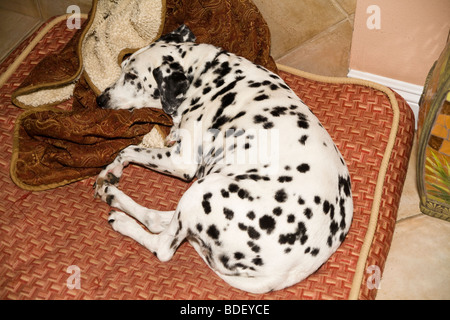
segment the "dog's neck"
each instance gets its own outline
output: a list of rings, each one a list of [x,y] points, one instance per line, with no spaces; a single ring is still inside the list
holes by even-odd
[[[220,48],[207,44],[186,43],[181,52],[178,49],[171,53],[175,58],[175,61],[179,63],[183,68],[186,76],[189,80],[191,84],[191,87],[200,87],[204,77],[203,75],[220,63],[220,57],[224,54],[229,54]],[[174,125],[177,125],[181,120],[183,108],[179,108],[172,116]]]

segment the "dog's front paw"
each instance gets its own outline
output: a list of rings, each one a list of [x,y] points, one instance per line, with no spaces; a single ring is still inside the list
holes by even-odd
[[[137,229],[141,228],[137,222],[126,214],[122,212],[118,211],[111,211],[108,218],[108,222],[112,227],[114,230],[126,236],[131,237],[135,234]]]
[[[94,198],[99,198],[106,203],[111,206],[113,205],[114,195],[112,194],[115,187],[116,182],[115,182],[115,184],[110,183],[115,181],[117,181],[115,179],[109,180],[110,179],[105,179],[99,176],[94,184],[93,189],[94,187]]]
[[[99,175],[96,180],[93,186],[94,190],[95,190],[94,197],[96,197],[100,198],[105,201],[106,200],[102,198],[107,192],[107,187],[110,186],[115,186],[119,183],[120,179],[121,178],[117,176],[113,173],[109,171],[105,170],[103,170]]]

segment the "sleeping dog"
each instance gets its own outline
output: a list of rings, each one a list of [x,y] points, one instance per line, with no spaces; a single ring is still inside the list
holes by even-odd
[[[166,148],[148,148],[130,146],[121,151],[115,160],[100,173],[95,184],[96,195],[118,210],[111,211],[108,220],[114,230],[134,239],[154,253],[162,261],[169,261],[184,238],[188,240],[212,270],[230,285],[249,292],[262,293],[281,289],[298,283],[317,270],[339,247],[349,230],[353,214],[350,176],[344,160],[331,138],[315,116],[278,75],[241,57],[211,45],[194,43],[196,36],[184,25],[137,52],[122,63],[122,73],[118,81],[104,91],[96,100],[101,108],[124,109],[159,107],[172,116],[174,124],[166,142]],[[182,197],[174,211],[162,212],[142,207],[118,189],[117,185],[124,169],[129,163],[136,163],[151,169],[187,180],[197,179]],[[269,150],[267,156],[260,157],[262,150]],[[150,232],[143,229],[136,220],[146,226]]]

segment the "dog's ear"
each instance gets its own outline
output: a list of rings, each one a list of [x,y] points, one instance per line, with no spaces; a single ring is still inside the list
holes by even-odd
[[[177,43],[186,42],[195,42],[196,38],[192,31],[185,25],[183,24],[180,26],[175,30],[167,34],[162,36],[158,41],[173,42]]]
[[[185,94],[190,85],[190,82],[186,76],[183,69],[179,63],[173,62],[171,63],[166,61],[159,67],[153,70],[153,75],[157,83],[160,93],[160,97],[163,110],[170,115],[174,113],[185,99]]]

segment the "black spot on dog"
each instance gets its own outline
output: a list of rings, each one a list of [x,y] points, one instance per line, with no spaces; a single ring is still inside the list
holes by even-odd
[[[280,117],[281,115],[285,115],[286,113],[287,108],[285,107],[278,107],[280,106],[276,107],[270,112],[274,117]]]
[[[273,212],[274,215],[279,216],[282,214],[282,209],[281,207],[277,207],[275,208],[274,208],[272,212]]]
[[[313,214],[311,209],[309,208],[305,208],[304,213],[305,216],[309,219],[311,218]]]
[[[261,94],[261,95],[255,97],[254,100],[257,101],[261,101],[269,99],[269,96],[265,94]]]
[[[343,190],[346,197],[349,197],[351,193],[351,186],[350,177],[345,178],[340,176],[339,177],[339,191]]]
[[[266,129],[270,129],[274,127],[274,126],[273,122],[267,122],[263,124],[263,128]]]
[[[233,183],[231,184],[230,184],[228,188],[229,192],[233,193],[238,192],[239,188],[239,186]]]
[[[316,256],[317,256],[320,251],[320,249],[319,248],[315,248],[311,250],[311,247],[307,247],[304,252],[306,254],[310,253],[311,255],[315,257]]]
[[[214,95],[211,99],[211,101],[214,101],[217,97],[222,95],[231,90],[235,87],[238,81],[239,80],[235,80],[227,85],[227,86],[223,88]]]
[[[209,200],[212,196],[212,194],[210,193],[205,193],[203,197],[202,206],[204,210],[205,214],[207,214],[211,213],[211,205],[209,201]]]
[[[334,218],[335,208],[333,204],[330,204],[330,218],[332,219]]]
[[[251,220],[254,220],[255,218],[255,213],[252,211],[251,211],[247,213],[247,217]]]
[[[226,219],[231,220],[233,219],[234,215],[234,211],[231,210],[227,208],[223,208],[223,212],[225,216]]]
[[[298,118],[298,122],[297,123],[298,127],[304,129],[308,129],[309,127],[309,123],[307,118],[305,114],[298,112],[300,113],[297,113]]]
[[[295,233],[291,233],[287,234],[281,234],[279,237],[279,243],[282,244],[288,244],[292,245],[294,244],[297,237]]]
[[[199,88],[202,84],[202,80],[201,79],[197,79],[194,83],[194,87]]]
[[[216,79],[212,82],[216,84],[216,88],[218,88],[222,86],[225,82],[222,78],[218,78]]]
[[[238,196],[242,199],[244,199],[249,198],[250,201],[250,193],[246,190],[244,189],[240,189],[238,192]]]
[[[279,243],[282,244],[287,244],[292,245],[296,242],[295,241],[299,240],[302,245],[307,241],[308,237],[306,234],[307,229],[306,228],[303,222],[299,222],[296,230],[294,233],[280,234],[279,239]]]
[[[213,129],[219,129],[225,124],[229,122],[230,122],[231,119],[228,117],[223,115],[216,119],[216,120],[211,127]]]
[[[113,196],[115,195],[108,195],[106,198],[106,202],[110,207],[115,197]]]
[[[163,62],[173,62],[174,60],[174,58],[173,57],[169,55],[165,55],[164,57],[163,55]]]
[[[245,255],[243,253],[239,252],[235,252],[234,254],[234,258],[237,260],[240,260],[245,258]]]
[[[262,84],[258,82],[255,82],[251,80],[247,83],[249,83],[249,87],[253,88],[257,88],[261,86]]]
[[[260,233],[253,228],[254,227],[248,227],[248,231],[247,229],[248,234],[251,239],[258,240],[260,237]]]
[[[215,225],[210,225],[207,231],[208,236],[215,240],[217,240],[219,237],[220,233],[218,229],[217,229]]]
[[[333,237],[337,232],[339,230],[339,226],[338,223],[333,220],[332,220],[330,224],[330,232]]]
[[[254,116],[254,123],[256,124],[263,123],[268,121],[268,118],[261,115],[258,115]]]
[[[266,181],[270,181],[270,178],[266,176],[262,176],[255,174],[250,174],[248,177],[253,180],[255,181],[259,181],[261,180]]]
[[[203,91],[203,95],[205,95],[210,92],[212,88],[208,86],[204,88]]]
[[[295,215],[291,214],[289,216],[288,214],[287,221],[288,223],[292,223],[295,222]]]
[[[199,222],[196,226],[197,231],[200,232],[203,230],[203,227]]]
[[[252,262],[254,264],[258,266],[262,266],[263,264],[263,260],[259,257],[257,257],[253,259]]]
[[[276,223],[275,219],[270,216],[266,215],[265,215],[259,219],[259,225],[262,230],[266,230],[266,231],[269,235],[275,228]]]
[[[284,88],[282,89],[290,90],[290,88],[284,83],[279,83],[280,87]]]
[[[276,192],[274,197],[276,201],[282,203],[287,201],[288,196],[284,189],[281,189]]]
[[[258,253],[260,252],[260,247],[257,245],[252,241],[248,241],[247,244],[253,252]]]
[[[301,197],[300,195],[298,199],[298,204],[300,205],[304,205],[305,203],[305,202]]]
[[[229,65],[229,62],[226,61],[222,63],[219,68],[217,68],[214,72],[214,74],[218,74],[222,77],[226,76],[232,69],[231,68]]]
[[[138,76],[132,73],[128,72],[129,73],[125,73],[124,78],[124,80],[125,82],[134,80],[138,78]]]
[[[230,269],[229,264],[228,266],[229,258],[229,257],[225,255],[221,255],[219,258],[219,259],[224,266],[225,268]]]
[[[193,106],[197,104],[200,100],[200,97],[196,97],[192,99],[190,103],[191,106]]]
[[[248,226],[244,225],[246,224],[240,223],[238,225],[239,229],[243,231],[247,231],[248,230]]]
[[[221,105],[218,109],[213,119],[211,128],[216,129],[220,129],[222,125],[230,121],[230,118],[226,116],[222,116],[224,109],[233,103],[235,99],[235,97],[237,93],[235,92],[230,92],[228,93],[222,97],[221,101]]]
[[[329,214],[328,213],[330,210],[330,204],[326,199],[323,204],[323,211],[325,214]]]
[[[308,129],[309,127],[309,126],[308,122],[299,120],[297,123],[298,127],[304,129]]]
[[[330,248],[331,247],[333,243],[332,236],[329,236],[327,239],[327,244]]]
[[[340,199],[339,203],[340,209],[340,214],[342,218],[342,220],[344,220],[346,215],[345,208],[344,203],[345,205],[345,201],[344,199]],[[344,223],[345,225],[345,222]]]
[[[278,181],[281,183],[290,182],[294,179],[290,176],[280,176],[278,179]]]
[[[244,180],[249,178],[249,175],[245,174],[240,174],[242,175],[236,175],[235,178],[236,181]]]
[[[222,189],[221,192],[223,198],[229,198],[230,194],[229,192],[224,189]]]
[[[299,141],[301,145],[305,145],[306,143],[307,138],[308,140],[308,136],[306,135],[302,135],[302,136],[299,140]]]
[[[297,170],[301,173],[305,173],[309,171],[310,170],[310,166],[308,164],[304,163],[302,164],[298,166],[297,165]]]

